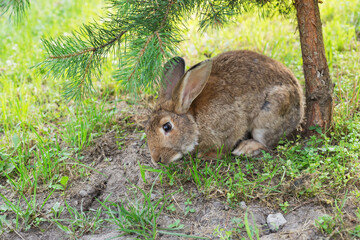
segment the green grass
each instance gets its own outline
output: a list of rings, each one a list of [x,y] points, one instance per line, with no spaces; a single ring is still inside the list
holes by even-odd
[[[59,206],[57,209],[52,209],[55,217],[50,220],[55,223],[60,229],[67,233],[71,236],[77,239],[78,238],[89,232],[94,233],[102,227],[105,220],[101,217],[102,211],[101,207],[96,210],[84,212],[81,206],[80,211],[75,208],[71,206],[66,202],[65,203],[67,212],[69,213],[69,219],[64,219],[58,218],[64,210],[64,207]]]
[[[260,230],[256,227],[256,224],[252,225],[250,224],[248,214],[249,216],[248,211],[246,211],[244,217],[244,219],[235,217],[231,219],[231,222],[236,226],[228,230],[227,230],[223,228],[219,228],[219,226],[215,227],[213,234],[213,236],[218,238],[221,240],[242,239],[240,240],[251,239],[256,239],[256,240],[260,239],[260,235],[259,234]]]
[[[16,134],[13,136],[14,150],[13,154],[8,155],[2,154],[4,166],[3,167],[3,174],[8,180],[15,191],[23,193],[32,188],[36,182],[31,181],[36,178],[42,185],[56,180],[59,176],[62,166],[62,162],[67,159],[67,154],[66,149],[61,149],[57,139],[53,142],[44,142],[44,139],[31,127],[32,132],[37,136],[38,145],[32,146],[28,144],[29,137],[23,135],[21,140]],[[17,178],[13,176],[20,176]]]
[[[24,124],[31,124],[37,127],[47,127],[51,122],[56,122],[63,116],[63,112],[66,107],[66,103],[61,95],[62,83],[48,78],[45,73],[31,67],[43,60],[44,56],[41,42],[41,38],[45,36],[56,36],[62,34],[66,34],[72,30],[78,28],[80,23],[85,23],[100,14],[103,2],[99,0],[80,2],[82,1],[68,1],[64,0],[55,2],[47,1],[39,1],[34,3],[27,15],[20,24],[12,22],[3,17],[0,22],[0,36],[5,36],[0,39],[0,46],[7,46],[0,48],[0,87],[1,91],[0,100],[0,134],[5,135],[1,139],[3,143],[10,140],[11,136],[24,130]],[[104,79],[109,79],[109,72]]]
[[[20,24],[0,18],[0,183],[6,185],[15,197],[11,200],[1,193],[5,186],[0,186],[0,231],[23,230],[38,226],[43,221],[53,222],[65,231],[76,237],[99,229],[105,222],[116,224],[120,229],[146,237],[152,237],[162,231],[173,233],[169,230],[157,229],[156,221],[163,209],[149,200],[149,192],[137,189],[143,196],[144,202],[134,198],[133,205],[123,205],[104,201],[102,208],[110,217],[104,220],[99,212],[81,212],[68,205],[61,210],[70,212],[70,219],[60,219],[61,207],[54,207],[52,219],[43,216],[44,201],[39,202],[36,198],[38,192],[45,192],[49,198],[53,192],[66,192],[67,182],[75,175],[85,176],[88,167],[81,163],[82,151],[94,143],[94,139],[114,129],[119,137],[119,148],[127,130],[125,126],[117,126],[115,105],[122,91],[111,78],[112,68],[110,60],[106,65],[102,82],[94,82],[97,93],[81,105],[66,102],[62,97],[62,83],[48,78],[45,72],[32,67],[43,60],[43,51],[40,40],[44,36],[56,36],[67,33],[100,14],[103,1],[97,0],[75,1],[63,0],[54,2],[41,0],[34,3]],[[335,107],[333,128],[328,134],[314,138],[291,141],[284,140],[272,154],[265,154],[263,161],[242,157],[227,157],[209,162],[203,161],[196,156],[160,169],[141,168],[143,178],[145,170],[160,173],[160,181],[163,186],[183,186],[189,182],[194,183],[199,191],[209,198],[221,198],[235,208],[241,200],[249,201],[259,199],[284,211],[293,207],[290,203],[293,198],[303,200],[316,198],[333,207],[333,215],[319,219],[316,223],[319,229],[329,236],[360,237],[360,211],[357,209],[357,225],[349,227],[343,207],[344,202],[359,206],[360,200],[359,175],[360,169],[359,157],[360,149],[360,44],[358,40],[360,31],[360,2],[356,0],[346,1],[329,0],[320,5],[323,23],[324,41],[331,76],[335,85]],[[188,67],[200,61],[224,51],[238,49],[249,49],[261,52],[282,62],[294,72],[297,78],[303,82],[302,62],[300,44],[294,16],[287,19],[276,15],[270,18],[260,19],[257,14],[248,13],[235,19],[221,30],[212,30],[200,35],[194,20],[190,21],[188,30],[184,35],[185,40],[180,47],[180,55],[184,56]],[[226,233],[218,228],[218,237],[230,235],[243,237],[256,236],[244,218],[239,229]],[[190,215],[191,198],[187,200]],[[173,230],[181,225],[172,225]]]
[[[82,150],[90,145],[93,139],[99,136],[112,126],[115,125],[115,118],[116,108],[112,108],[108,109],[105,108],[106,102],[106,98],[100,101],[91,101],[87,104],[68,108],[67,111],[68,118],[64,121],[63,125],[64,131],[60,135],[63,140],[70,146],[75,148],[77,150]]]
[[[135,185],[132,189],[129,190],[128,198],[120,203],[108,202],[106,198],[104,202],[100,202],[109,217],[105,220],[117,226],[118,230],[124,232],[120,236],[131,234],[136,235],[145,239],[156,239],[159,234],[198,239],[207,239],[207,238],[183,234],[175,231],[184,229],[184,225],[180,224],[180,221],[176,221],[163,228],[159,228],[157,221],[165,206],[164,202],[168,202],[170,196],[174,195],[177,192],[173,192],[168,194],[162,194],[162,197],[156,199],[152,199],[152,194],[154,191],[155,179],[149,191],[144,190]],[[137,196],[137,192],[143,198],[141,199]]]
[[[4,204],[1,205],[0,212],[2,214],[4,214],[2,218],[0,218],[0,231],[19,229],[28,230],[32,227],[37,227],[40,222],[45,221],[49,221],[50,219],[44,217],[43,210],[42,212],[44,206],[55,190],[50,191],[46,198],[41,202],[37,199],[38,183],[38,179],[34,175],[32,190],[30,197],[27,197],[28,194],[24,194],[20,192],[17,198],[9,199],[4,195],[0,192],[0,196]],[[6,217],[5,213],[9,213],[10,212],[13,218],[9,220]]]
[[[277,154],[265,154],[261,161],[244,157],[238,158],[229,157],[207,162],[195,157],[181,163],[175,163],[166,168],[166,176],[170,179],[163,182],[185,182],[189,180],[193,181],[201,192],[210,198],[217,196],[225,196],[230,203],[235,203],[241,200],[262,199],[270,199],[275,196],[286,198],[283,191],[288,192],[290,196],[296,195],[309,197],[335,195],[342,194],[344,190],[355,187],[359,180],[360,165],[359,161],[360,143],[360,133],[359,124],[348,125],[349,132],[340,136],[311,138],[306,141],[299,140],[295,142],[284,141],[277,147]],[[299,185],[293,189],[287,189],[291,184]],[[353,120],[358,121],[359,115]],[[335,146],[333,141],[337,141]]]

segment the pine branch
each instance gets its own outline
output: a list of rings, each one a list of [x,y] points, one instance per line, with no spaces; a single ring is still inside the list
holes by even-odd
[[[64,59],[73,57],[81,55],[89,52],[93,52],[93,53],[101,49],[103,49],[111,45],[120,39],[126,32],[127,31],[124,31],[122,32],[114,38],[108,42],[98,47],[93,47],[86,49],[82,50],[82,51],[69,54],[65,55],[55,56],[50,56],[47,58],[52,59]]]
[[[43,39],[43,43],[48,56],[40,65],[49,71],[52,76],[57,79],[67,79],[64,86],[64,98],[78,100],[94,91],[92,83],[93,78],[101,79],[101,66],[111,53],[117,52],[119,59],[119,67],[114,74],[114,78],[130,92],[135,92],[144,88],[153,88],[153,84],[161,79],[162,67],[164,62],[176,54],[178,45],[182,40],[183,29],[180,27],[183,21],[194,13],[198,14],[200,22],[200,29],[204,30],[210,27],[219,27],[225,24],[232,16],[257,7],[268,9],[272,6],[287,9],[292,4],[292,0],[192,0],[158,0],[154,1],[132,0],[109,0],[110,4],[106,19],[102,19],[102,24],[96,23],[85,25],[77,32],[73,32],[70,36],[61,36],[56,39]]]
[[[100,78],[101,74],[101,68],[99,68],[104,60],[106,60],[108,53],[117,41],[120,41],[122,37],[126,34],[126,31],[117,32],[105,25],[100,25],[96,23],[89,25],[84,25],[78,32],[74,32],[71,36],[62,36],[56,39],[43,39],[42,41],[49,56],[40,64],[43,68],[47,69],[52,76],[57,79],[65,78],[67,80],[64,85],[64,98],[80,100],[86,95],[90,94],[94,91],[92,84],[92,77]],[[100,39],[96,39],[100,36]]]
[[[162,48],[162,41],[160,36],[159,33],[163,28],[169,15],[169,12],[171,8],[174,3],[173,0],[169,0],[169,4],[167,7],[167,9],[164,15],[164,17],[162,21],[158,30],[153,34],[149,36],[144,46],[140,51],[139,55],[136,62],[136,66],[140,63],[141,59],[143,56],[150,42],[154,37],[156,34],[159,43],[159,47],[162,54],[165,54],[164,50]],[[128,81],[130,81],[136,71],[137,68],[134,68],[127,80]]]
[[[30,6],[30,1],[28,0],[0,0],[0,16],[3,16],[5,13],[10,12],[10,17],[14,16],[14,17],[16,21],[20,21],[22,17]]]

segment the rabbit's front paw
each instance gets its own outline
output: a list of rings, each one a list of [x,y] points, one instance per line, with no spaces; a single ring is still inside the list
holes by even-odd
[[[232,154],[237,156],[244,155],[252,157],[259,155],[261,152],[261,150],[267,150],[267,148],[262,144],[255,140],[251,139],[243,141],[232,151]]]

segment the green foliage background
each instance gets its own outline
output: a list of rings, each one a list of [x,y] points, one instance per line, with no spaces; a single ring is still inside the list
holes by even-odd
[[[209,28],[200,32],[202,16],[190,14],[185,18],[173,19],[184,23],[178,26],[177,38],[184,39],[180,44],[164,32],[160,36],[169,46],[165,55],[161,52],[157,35],[152,36],[153,30],[160,26],[149,23],[154,29],[135,29],[137,34],[128,37],[127,41],[107,50],[99,50],[98,55],[86,54],[68,62],[63,59],[53,59],[44,63],[45,68],[31,67],[47,59],[53,38],[59,47],[62,41],[74,41],[74,32],[86,31],[86,27],[78,28],[82,24],[95,21],[102,27],[108,25],[98,16],[106,16],[105,2],[98,0],[75,1],[71,0],[48,1],[40,0],[32,3],[20,23],[7,18],[11,11],[0,17],[0,194],[9,190],[18,200],[8,202],[1,195],[0,204],[0,234],[4,226],[3,213],[16,213],[21,224],[9,224],[14,229],[31,226],[39,214],[41,206],[35,199],[36,190],[45,192],[64,191],[64,180],[74,175],[86,176],[87,170],[81,162],[83,150],[94,143],[94,139],[110,131],[123,137],[126,130],[119,126],[116,117],[118,113],[117,104],[124,100],[129,100],[128,90],[141,85],[155,90],[153,82],[161,72],[161,64],[174,54],[184,57],[188,67],[198,62],[228,50],[249,49],[263,53],[282,62],[294,72],[298,79],[303,80],[301,52],[295,17],[291,14],[285,17],[278,13],[252,9],[235,18],[227,18],[223,28]],[[330,135],[306,140],[300,139],[294,143],[284,142],[277,149],[278,156],[259,162],[241,159],[220,162],[227,172],[206,164],[199,159],[181,164],[181,170],[192,164],[199,170],[190,174],[166,171],[170,177],[194,181],[202,192],[209,193],[215,188],[229,191],[228,201],[235,202],[240,199],[251,199],[254,192],[264,192],[270,196],[279,189],[266,189],[263,185],[264,179],[280,179],[277,188],[282,189],[290,181],[313,175],[308,190],[297,193],[296,197],[310,197],[319,196],[332,204],[346,195],[355,204],[360,202],[359,175],[360,103],[360,2],[356,0],[342,1],[326,0],[321,6],[325,47],[331,75],[335,85],[335,101],[334,126]],[[91,78],[85,78],[90,84],[87,92],[96,91],[79,105],[62,97],[63,91],[68,97],[77,96],[62,87],[70,81],[69,88],[78,87],[72,75],[81,76],[90,58],[103,63],[100,70],[94,62]],[[95,40],[95,29],[92,37],[84,37],[71,47],[55,50],[64,55],[105,44]],[[148,52],[143,55],[139,65],[135,68],[138,57],[149,38]],[[156,91],[142,89],[139,96],[140,101]],[[29,196],[27,206],[19,204],[21,196]],[[157,70],[143,75],[148,63]],[[126,81],[134,69],[138,72],[131,81]],[[80,70],[65,70],[66,66],[74,66]],[[53,75],[48,72],[50,68],[57,72]],[[173,25],[168,25],[165,29],[169,32]],[[100,33],[112,37],[118,34]],[[45,49],[42,40],[48,41]],[[109,26],[109,30],[113,28],[122,26]],[[160,56],[151,57],[160,52]],[[124,71],[117,71],[121,66]]]

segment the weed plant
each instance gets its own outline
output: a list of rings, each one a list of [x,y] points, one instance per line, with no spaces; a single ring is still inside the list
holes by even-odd
[[[165,227],[159,227],[157,221],[161,214],[169,197],[175,193],[175,192],[164,195],[158,199],[154,200],[152,198],[154,187],[156,179],[148,192],[147,192],[135,185],[130,191],[130,195],[126,202],[125,201],[118,203],[108,202],[106,198],[104,202],[100,202],[106,211],[108,216],[107,221],[118,226],[118,230],[125,232],[119,236],[131,234],[148,239],[156,239],[159,234],[198,239],[208,239],[203,237],[193,236],[176,232],[183,229],[185,227],[179,223],[181,221],[177,221]]]
[[[80,211],[75,208],[71,206],[65,201],[66,209],[69,214],[69,218],[65,219],[59,218],[64,208],[53,209],[54,217],[50,220],[53,222],[62,230],[67,233],[76,238],[78,238],[89,232],[93,233],[100,229],[103,225],[104,220],[101,216],[102,212],[102,208],[101,207],[95,210],[84,211],[82,207],[81,207]]]

